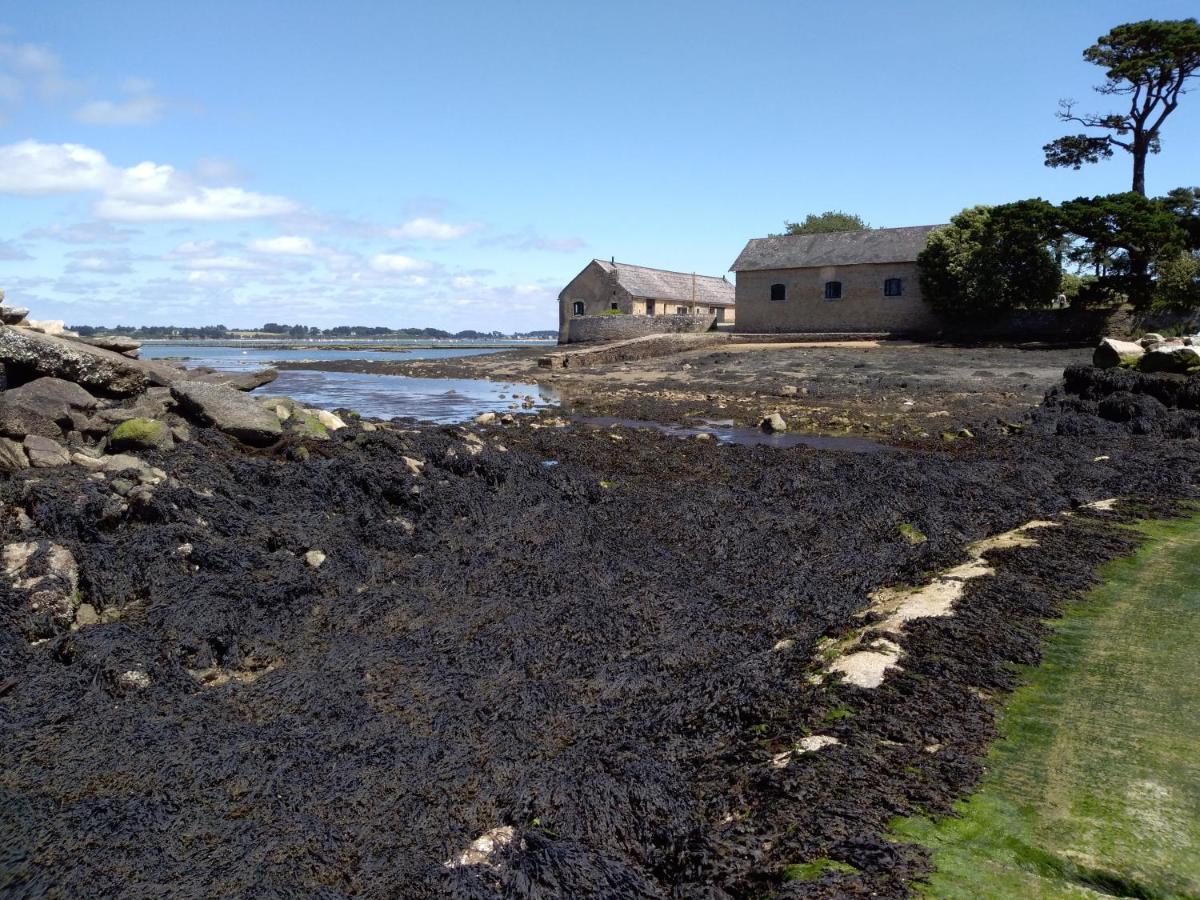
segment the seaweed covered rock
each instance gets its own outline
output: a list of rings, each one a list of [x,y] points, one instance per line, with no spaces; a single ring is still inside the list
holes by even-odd
[[[170,427],[160,420],[141,417],[134,417],[121,422],[112,429],[109,436],[109,445],[113,450],[140,449],[169,449],[174,442]]]

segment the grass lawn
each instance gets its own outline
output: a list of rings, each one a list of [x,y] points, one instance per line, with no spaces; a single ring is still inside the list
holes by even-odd
[[[1012,695],[1002,715],[1000,739],[988,755],[986,774],[977,793],[957,806],[959,817],[936,820],[910,818],[894,823],[897,836],[931,848],[937,871],[921,889],[926,896],[955,898],[1200,897],[1200,517],[1139,525],[1149,539],[1133,557],[1112,562],[1102,572],[1103,584],[1057,623],[1042,665],[1025,671],[1028,683]]]

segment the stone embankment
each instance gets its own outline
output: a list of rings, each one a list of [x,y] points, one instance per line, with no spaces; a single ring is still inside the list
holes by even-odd
[[[721,332],[706,332],[699,334],[658,334],[613,341],[554,352],[539,358],[538,365],[543,368],[576,368],[622,362],[628,362],[669,355],[730,342],[731,334]]]

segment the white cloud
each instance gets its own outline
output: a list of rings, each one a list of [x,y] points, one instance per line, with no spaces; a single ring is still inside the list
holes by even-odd
[[[399,226],[388,229],[386,233],[389,237],[399,240],[454,240],[465,236],[477,230],[482,226],[478,223],[448,223],[433,218],[419,217],[411,220]]]
[[[75,118],[79,121],[87,124],[104,125],[133,125],[146,124],[158,120],[166,104],[159,98],[147,95],[131,97],[123,101],[96,100],[85,104],[76,111]]]
[[[432,267],[432,263],[399,254],[379,253],[370,258],[370,267],[379,273],[409,273],[427,270]]]
[[[30,140],[0,147],[0,193],[30,195],[103,190],[113,176],[114,169],[100,152],[78,144],[44,144]]]
[[[256,239],[249,242],[248,247],[252,250],[260,253],[273,254],[311,256],[317,253],[319,248],[311,239],[299,236],[279,236],[274,238]]]
[[[195,271],[199,270],[220,271],[255,271],[263,268],[262,264],[245,258],[232,256],[213,256],[211,257],[195,257],[189,258],[179,264],[179,268]]]
[[[89,191],[101,194],[93,209],[98,218],[133,222],[164,221],[220,221],[271,217],[295,211],[299,206],[287,198],[253,192],[234,187],[210,187],[198,184],[193,179],[169,165],[146,161],[124,169],[112,165],[99,151],[77,144],[47,144],[28,140],[0,147],[0,192],[29,195]]]

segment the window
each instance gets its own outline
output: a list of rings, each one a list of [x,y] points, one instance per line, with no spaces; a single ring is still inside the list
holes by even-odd
[[[898,297],[903,295],[903,283],[901,278],[889,278],[884,280],[884,295],[887,297]]]
[[[687,314],[687,308],[682,306],[676,307],[676,313],[679,315],[683,315]]]
[[[841,299],[842,295],[842,283],[839,281],[827,281],[824,286],[824,298],[827,300],[834,300]]]
[[[617,311],[619,307],[618,308],[618,303],[615,301],[610,303],[610,310],[615,311]]]
[[[777,283],[770,286],[770,302],[781,302],[786,300],[786,286],[781,283]]]
[[[585,309],[585,305],[583,301],[575,301],[573,304],[573,315],[580,316],[584,315]]]

